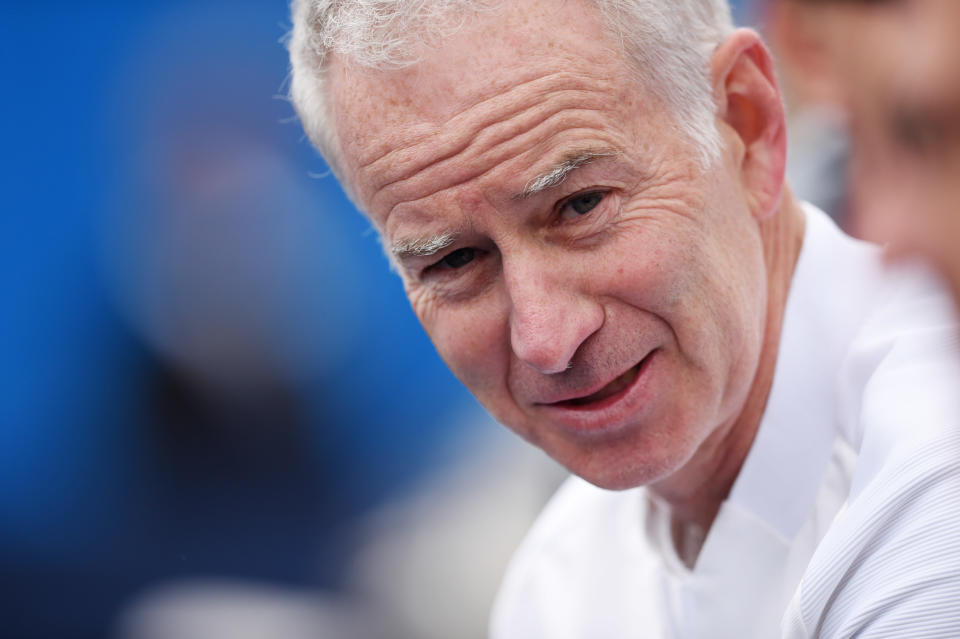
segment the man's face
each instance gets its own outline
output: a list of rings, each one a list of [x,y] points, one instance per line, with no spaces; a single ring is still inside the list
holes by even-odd
[[[706,173],[698,167],[698,154],[683,141],[663,108],[636,81],[589,7],[577,2],[540,0],[518,3],[479,18],[411,69],[373,73],[333,60],[330,89],[349,182],[397,260],[412,307],[447,364],[494,416],[577,474],[603,487],[620,488],[655,481],[679,469],[709,437],[720,437],[738,414],[757,368],[766,304],[766,279],[759,227],[747,208],[733,151]],[[724,145],[733,146],[730,129],[722,126]]]
[[[893,254],[922,254],[940,268],[960,296],[960,105],[960,3],[955,0],[892,0],[878,6],[847,9],[850,39],[846,44],[844,73],[849,81],[854,141],[853,187],[856,212],[864,234],[872,239],[889,243]]]

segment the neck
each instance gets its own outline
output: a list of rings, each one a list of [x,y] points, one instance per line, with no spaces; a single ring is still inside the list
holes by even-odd
[[[751,447],[764,412],[772,384],[786,302],[791,280],[803,240],[805,219],[797,201],[786,191],[777,212],[759,223],[767,275],[767,303],[763,338],[756,373],[741,410],[733,419],[708,437],[686,465],[667,479],[651,485],[650,489],[666,501],[671,510],[675,540],[704,539],[712,524],[723,501],[727,498]],[[692,566],[700,547],[692,548],[687,541],[678,545]]]

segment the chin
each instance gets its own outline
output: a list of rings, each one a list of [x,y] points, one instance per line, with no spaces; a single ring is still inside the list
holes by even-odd
[[[667,478],[681,468],[689,455],[650,455],[627,450],[612,450],[605,454],[599,454],[595,451],[568,464],[558,460],[571,472],[597,487],[615,491],[626,490],[654,483]]]

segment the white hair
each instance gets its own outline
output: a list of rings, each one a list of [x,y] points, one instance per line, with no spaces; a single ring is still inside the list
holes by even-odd
[[[495,8],[505,0],[291,0],[293,27],[288,44],[292,68],[290,96],[307,134],[339,178],[344,178],[337,135],[333,129],[325,86],[326,67],[331,53],[336,53],[361,66],[372,68],[400,68],[417,63],[418,45],[429,44],[454,34],[471,13]],[[634,67],[643,86],[663,103],[681,134],[699,151],[703,165],[707,165],[720,155],[720,139],[714,120],[715,109],[709,77],[710,56],[733,29],[728,0],[587,0],[597,6],[611,32]]]

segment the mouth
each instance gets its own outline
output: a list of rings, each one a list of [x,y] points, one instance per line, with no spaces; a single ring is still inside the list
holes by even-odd
[[[579,407],[596,403],[611,397],[619,393],[628,387],[636,378],[639,373],[642,362],[640,362],[622,374],[602,388],[592,394],[559,402],[555,405],[566,407]]]
[[[539,404],[540,415],[545,419],[543,428],[558,429],[576,437],[591,437],[620,436],[628,429],[641,428],[645,421],[645,416],[655,403],[657,383],[664,376],[658,355],[660,349],[656,348],[645,355],[643,359],[599,388],[595,386],[583,388],[581,392],[588,391],[581,395],[568,395],[551,402]]]
[[[653,351],[636,364],[598,390],[587,395],[576,397],[553,403],[552,406],[569,409],[593,409],[605,404],[613,403],[631,387],[653,354]]]

